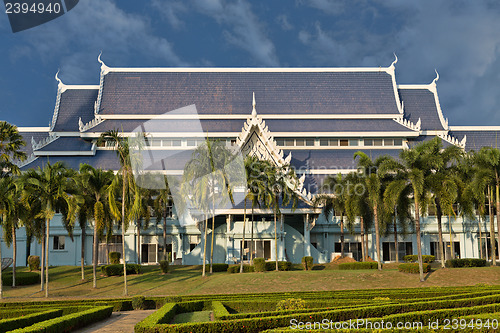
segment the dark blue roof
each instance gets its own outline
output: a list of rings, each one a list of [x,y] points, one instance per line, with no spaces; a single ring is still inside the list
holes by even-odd
[[[409,139],[408,138],[408,143],[410,147],[410,148],[423,142],[429,141],[436,137],[435,135],[421,135],[421,136]],[[453,145],[452,144],[440,138],[443,146],[443,148],[445,148],[451,145]],[[449,133],[451,135],[452,135],[450,131]],[[457,139],[459,138],[457,137],[456,137]]]
[[[68,89],[61,94],[58,116],[53,131],[79,131],[79,117],[81,117],[83,123],[87,123],[94,118],[94,103],[97,101],[98,89]]]
[[[400,97],[404,104],[405,119],[408,119],[414,123],[417,123],[419,118],[421,119],[421,130],[444,130],[440,121],[437,108],[435,101],[434,94],[427,89],[399,89]]]
[[[31,155],[33,151],[31,141],[32,136],[33,138],[37,143],[44,139],[48,137],[48,132],[19,132],[22,136],[26,144],[25,146],[21,147],[21,151],[23,151],[29,156]]]
[[[250,114],[252,107],[252,93],[256,92],[257,112],[263,114],[399,114],[391,75],[384,71],[360,72],[246,72],[239,72],[110,72],[105,75],[102,97],[99,114],[161,114],[190,105],[195,104],[199,114]]]
[[[45,146],[37,150],[37,152],[52,151],[56,151],[61,152],[65,151],[69,152],[80,151],[90,151],[92,147],[91,141],[83,139],[79,137],[59,137],[59,138]]]
[[[116,129],[117,130],[126,132],[130,132],[144,124],[145,133],[159,132],[168,133],[189,132],[200,132],[199,124],[201,124],[201,132],[241,132],[243,125],[246,120],[241,119],[199,120],[153,119],[155,120],[106,120],[85,132],[98,132],[98,133]]]
[[[68,167],[77,170],[80,164],[85,163],[89,164],[96,168],[100,168],[106,170],[118,170],[120,167],[119,161],[116,152],[111,150],[97,150],[95,156],[41,156],[29,164],[23,167],[22,170],[25,170],[33,168],[42,167],[48,162],[53,163],[60,161],[64,163]]]
[[[469,150],[479,151],[483,147],[491,147],[496,148],[500,147],[500,131],[490,130],[481,131],[467,130],[453,130],[448,133],[453,136],[460,140],[462,140],[465,134],[467,136],[466,141],[466,150],[471,151]]]
[[[265,120],[265,122],[271,132],[327,132],[389,132],[393,131],[414,133],[416,132],[402,125],[391,119],[290,119],[288,120],[276,119]],[[392,134],[387,133],[387,137]]]

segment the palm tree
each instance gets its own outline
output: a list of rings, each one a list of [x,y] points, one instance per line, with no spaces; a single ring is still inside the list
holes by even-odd
[[[124,282],[124,296],[128,295],[125,246],[125,232],[130,222],[131,217],[129,213],[131,207],[133,203],[133,193],[135,186],[134,173],[133,173],[129,141],[125,138],[116,130],[111,130],[101,134],[98,140],[98,144],[106,143],[110,146],[114,147],[119,158],[120,168],[117,175],[113,180],[108,190],[108,199],[111,211],[114,217],[121,221],[122,242]],[[121,184],[121,213],[117,200],[117,191]]]
[[[21,161],[26,159],[26,153],[21,150],[22,147],[26,145],[22,137],[19,133],[17,127],[8,123],[4,121],[0,121],[0,177],[5,173],[10,173],[19,174],[19,167],[14,163],[17,161]]]
[[[0,214],[2,226],[3,225],[7,224],[12,213],[15,209],[15,203],[12,197],[12,192],[15,191],[15,186],[13,182],[11,177],[0,177]],[[4,298],[3,297],[2,274],[0,268],[0,299]],[[1,244],[0,247],[0,263],[2,259],[1,248]]]
[[[79,220],[82,233],[81,267],[82,281],[84,278],[84,261],[85,227],[88,221],[94,220],[93,235],[93,288],[97,288],[97,276],[98,252],[99,235],[101,235],[107,223],[105,222],[111,220],[111,215],[107,199],[108,189],[114,177],[113,172],[95,168],[87,164],[81,164],[80,167],[78,181],[80,193],[83,198],[79,211]]]
[[[58,210],[62,213],[63,222],[67,230],[71,232],[71,227],[75,221],[77,208],[77,199],[75,195],[75,186],[74,173],[71,169],[66,169],[62,163],[58,162],[52,165],[49,162],[43,169],[39,168],[35,170],[31,169],[25,175],[24,181],[25,183],[23,196],[26,198],[37,198],[40,202],[40,211],[38,211],[36,217],[45,219],[45,284],[45,297],[48,297],[48,287],[49,249],[49,234],[50,221]]]
[[[135,190],[135,198],[133,207],[131,212],[134,217],[136,221],[137,231],[137,263],[140,264],[142,260],[141,241],[141,229],[146,230],[149,225],[153,211],[153,201],[152,190],[143,188],[137,186]]]
[[[172,202],[172,198],[168,184],[167,177],[164,176],[163,179],[165,184],[165,188],[157,190],[153,205],[154,205],[154,209],[155,215],[157,221],[163,220],[163,260],[167,260],[167,254],[166,250],[167,244],[167,237],[166,233],[167,225],[167,217],[170,212]]]

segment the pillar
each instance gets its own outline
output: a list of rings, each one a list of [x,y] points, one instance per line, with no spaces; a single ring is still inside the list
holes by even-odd
[[[309,214],[305,214],[307,215],[304,215],[304,256],[309,256],[311,255],[310,242],[310,238],[309,219]]]

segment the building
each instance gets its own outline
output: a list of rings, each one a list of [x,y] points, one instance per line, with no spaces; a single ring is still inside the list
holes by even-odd
[[[397,58],[389,67],[367,68],[110,68],[99,59],[101,66],[99,85],[67,85],[59,81],[54,112],[50,127],[18,127],[27,142],[26,151],[30,158],[22,164],[23,169],[41,167],[48,162],[62,161],[71,168],[78,168],[80,163],[88,163],[98,168],[118,170],[119,163],[113,148],[97,146],[96,139],[106,130],[117,129],[129,136],[138,127],[152,119],[163,119],[163,125],[148,131],[151,141],[147,149],[153,154],[188,154],[206,136],[225,140],[228,146],[236,146],[246,155],[251,154],[278,164],[291,163],[300,177],[299,192],[301,199],[298,209],[283,208],[278,230],[278,259],[299,262],[304,255],[313,255],[315,262],[328,262],[340,249],[338,217],[317,216],[309,203],[326,175],[349,172],[357,168],[352,154],[360,149],[373,158],[386,154],[397,157],[400,150],[436,136],[440,137],[444,145],[455,145],[467,150],[496,145],[500,127],[450,126],[441,109],[437,89],[438,76],[429,84],[401,85],[397,83],[395,69]],[[236,263],[242,249],[248,248],[249,228],[246,245],[242,247],[243,205],[238,205],[228,210],[220,211],[216,218],[214,262]],[[167,251],[182,264],[202,264],[202,232],[194,225],[181,225],[173,208],[167,228]],[[479,257],[478,222],[444,218],[444,239],[449,246],[450,236],[454,253],[461,257]],[[162,251],[162,224],[154,224],[141,234],[141,258],[138,258],[136,230],[131,226],[126,233],[126,259],[131,262],[156,263]],[[70,241],[57,215],[51,223],[51,263],[55,265],[80,265],[81,231],[75,227],[74,239]],[[255,209],[254,246],[258,257],[274,260],[274,227],[272,213],[264,209]],[[422,219],[423,254],[435,254],[437,250],[437,226],[433,215]],[[24,265],[27,253],[38,254],[42,251],[38,243],[27,244],[24,232],[19,230],[18,265]],[[361,256],[360,234],[345,234],[345,251],[357,259]],[[416,238],[414,234],[398,237],[400,255],[416,253]],[[394,235],[382,237],[382,260],[393,261],[395,254]],[[199,119],[186,115],[168,113],[195,104]],[[91,263],[92,233],[88,231],[85,239],[86,265]],[[118,230],[110,249],[121,251],[121,237]],[[369,235],[369,255],[375,259],[374,233]],[[488,238],[489,221],[481,221],[483,237]],[[105,260],[105,245],[101,243],[100,262]],[[10,250],[3,245],[4,256],[8,256]]]

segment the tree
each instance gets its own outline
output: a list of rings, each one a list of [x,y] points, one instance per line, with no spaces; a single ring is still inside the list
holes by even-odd
[[[141,241],[141,229],[145,230],[148,228],[151,218],[153,214],[153,204],[152,190],[143,188],[137,186],[135,190],[135,198],[133,207],[131,212],[133,216],[136,221],[137,231],[137,263],[140,264],[142,260]]]
[[[36,217],[45,219],[45,284],[45,297],[48,297],[49,293],[48,283],[49,279],[49,234],[50,221],[58,210],[62,213],[63,223],[72,237],[71,228],[75,221],[77,208],[77,199],[75,195],[75,184],[74,173],[71,169],[66,169],[60,161],[54,164],[47,163],[43,169],[39,168],[35,170],[32,169],[27,172],[23,180],[25,183],[23,195],[27,198],[37,198],[40,202],[40,211],[38,211]]]
[[[12,215],[12,214],[15,209],[15,203],[12,194],[15,190],[15,186],[13,181],[11,177],[0,177],[0,216],[2,225],[7,224]],[[0,299],[4,298],[3,297],[2,272],[0,268]],[[0,263],[2,259],[1,248],[1,244],[0,247]]]
[[[108,189],[113,180],[114,176],[113,171],[105,171],[101,169],[97,169],[87,164],[81,164],[79,171],[78,182],[80,194],[83,197],[79,209],[79,222],[82,233],[81,267],[82,281],[84,278],[84,261],[85,227],[88,221],[93,220],[93,256],[92,260],[93,266],[93,288],[97,288],[97,273],[99,237],[103,232],[108,221],[112,220],[108,200]],[[112,233],[112,230],[107,231]]]
[[[135,181],[132,166],[129,141],[125,138],[116,130],[111,130],[101,134],[98,140],[98,144],[104,143],[114,148],[119,159],[120,167],[117,173],[108,189],[108,199],[112,215],[121,222],[123,262],[124,282],[124,296],[128,295],[125,246],[125,232],[131,220],[130,210],[133,204],[134,199]],[[121,185],[121,202],[119,204],[116,197],[120,195],[116,192]]]
[[[18,161],[22,161],[26,159],[26,153],[22,151],[22,147],[26,145],[22,137],[19,133],[17,127],[8,123],[4,121],[0,121],[0,176],[7,173],[19,174],[19,167],[15,164],[17,160]]]
[[[154,205],[154,209],[155,215],[157,222],[163,219],[163,260],[167,260],[167,254],[166,250],[167,244],[167,237],[166,233],[167,225],[167,216],[171,213],[170,211],[172,203],[172,198],[168,184],[167,178],[163,175],[163,179],[165,186],[165,188],[157,190],[153,205]]]

